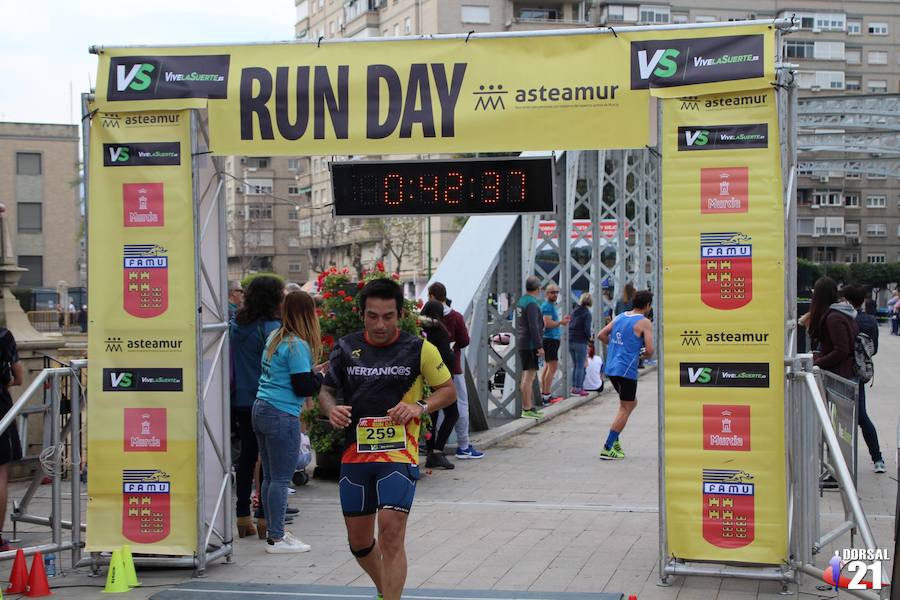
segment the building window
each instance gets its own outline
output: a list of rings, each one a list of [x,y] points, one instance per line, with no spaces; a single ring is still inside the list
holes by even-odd
[[[857,65],[861,64],[861,50],[857,48],[858,49],[846,49],[845,56],[846,63],[849,65]]]
[[[272,179],[256,179],[248,178],[245,183],[245,188],[244,193],[248,195],[269,195],[273,193],[273,183]]]
[[[680,13],[674,13],[672,16],[672,22],[675,24],[685,24],[689,22],[689,18],[688,14]]]
[[[868,88],[869,92],[874,93],[887,93],[887,80],[868,80]]]
[[[42,205],[39,203],[18,203],[17,206],[18,231],[25,233],[38,233],[42,231]]]
[[[554,8],[521,8],[518,15],[518,19],[525,21],[553,21],[561,19],[561,10]]]
[[[269,247],[273,246],[273,232],[270,230],[262,231],[252,230],[245,233],[245,239],[246,245],[250,248],[255,248],[263,246]]]
[[[859,208],[860,204],[860,199],[858,194],[845,194],[844,199],[844,203],[846,208]]]
[[[412,32],[411,23],[411,19],[410,17],[406,17],[404,21],[404,31],[405,35],[410,35]]]
[[[851,91],[857,91],[861,90],[861,83],[859,79],[846,79],[845,83],[846,87],[846,90]]]
[[[848,222],[845,226],[845,233],[847,237],[859,237],[859,222]]]
[[[843,60],[845,56],[845,46],[843,42],[829,42],[831,41],[821,42],[815,42],[814,58],[821,60]]]
[[[869,65],[886,65],[887,63],[888,53],[885,51],[869,51],[867,55],[867,61]]]
[[[826,223],[827,231],[828,235],[844,235],[844,217],[826,217]]]
[[[809,89],[813,91],[817,91],[823,89],[844,89],[844,71],[797,71],[797,84],[800,89]]]
[[[461,23],[490,24],[490,6],[477,6],[461,5]]]
[[[862,26],[860,21],[847,21],[847,31],[848,35],[861,35],[861,30]]]
[[[301,194],[300,187],[296,185],[289,185],[288,188],[288,194],[291,195],[299,195]]]
[[[817,248],[815,254],[815,262],[820,263],[831,263],[835,262],[836,258],[836,250],[833,248]]]
[[[304,219],[298,222],[298,231],[300,236],[304,237],[308,237],[312,235],[312,227],[310,219]]]
[[[827,234],[827,230],[826,219],[823,217],[816,217],[814,220],[814,231],[813,235],[816,237]]]
[[[815,18],[810,15],[799,15],[800,23],[800,29],[804,29],[809,30],[813,29],[815,24]]]
[[[695,23],[703,23],[714,22],[718,21],[717,17],[709,15],[699,15],[695,17]]]
[[[16,175],[41,175],[42,171],[41,154],[37,153],[16,153]]]
[[[288,246],[292,248],[296,248],[300,246],[300,242],[299,237],[292,236],[288,238]]]
[[[400,28],[399,24],[394,24],[393,31],[393,36],[395,37],[399,37],[399,28]]]
[[[822,31],[845,31],[845,15],[835,13],[833,14],[820,14],[816,15],[815,24],[815,29]]]
[[[640,6],[640,13],[639,22],[643,24],[664,24],[670,22],[670,8],[667,6]]]
[[[847,263],[855,263],[859,262],[859,254],[857,253],[849,253],[845,254],[844,262]]]
[[[814,42],[798,41],[794,40],[790,40],[785,43],[786,56],[790,58],[796,58],[803,59],[808,58],[810,59],[814,57],[815,46]]]
[[[881,264],[886,262],[886,255],[882,253],[878,254],[867,254],[867,262],[870,264]]]
[[[867,198],[866,207],[869,208],[886,208],[886,196],[868,196]]]
[[[297,262],[292,262],[288,264],[288,272],[291,273],[300,273],[302,269],[302,267],[301,263]]]
[[[870,35],[875,35],[884,36],[888,35],[888,24],[885,22],[870,22],[868,25],[867,30]]]
[[[24,287],[39,287],[43,285],[43,256],[24,256],[20,255],[18,258],[18,266],[24,268],[28,269],[28,272],[23,273],[19,281],[19,286]]]
[[[301,158],[288,158],[288,169],[295,172],[301,170]]]
[[[871,223],[866,226],[866,232],[867,236],[872,237],[886,237],[886,225],[882,223]]]
[[[813,195],[813,201],[814,205],[823,206],[842,206],[843,202],[840,191],[815,191]]]
[[[291,221],[298,221],[299,219],[299,209],[297,208],[293,208],[288,210],[288,219]]]
[[[810,218],[799,218],[797,222],[798,226],[798,230],[797,231],[798,235],[812,235],[814,232],[814,219]]]
[[[264,219],[272,219],[273,215],[273,209],[272,205],[258,204],[251,204],[246,207],[247,211],[247,219],[251,220]]]
[[[248,168],[255,169],[265,169],[269,168],[270,163],[270,159],[267,157],[251,157],[247,159],[247,164]]]

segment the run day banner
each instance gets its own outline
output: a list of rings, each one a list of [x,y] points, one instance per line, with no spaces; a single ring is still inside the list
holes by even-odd
[[[88,340],[89,350],[88,459],[89,465],[87,551],[111,550],[128,543],[136,553],[191,555],[197,550],[197,447],[195,248],[189,111],[127,113],[95,113],[91,119],[89,181],[89,280],[91,317]]]
[[[669,555],[690,560],[779,564],[787,561],[787,529],[783,371],[784,283],[784,219],[776,96],[773,89],[663,100],[663,262],[665,438],[665,503]]]
[[[227,46],[101,49],[96,97],[102,111],[209,108],[211,148],[218,155],[339,155],[617,148],[642,148],[649,142],[650,96],[683,95],[761,88],[774,79],[774,30],[767,24],[674,30],[587,31],[583,34],[421,39]]]

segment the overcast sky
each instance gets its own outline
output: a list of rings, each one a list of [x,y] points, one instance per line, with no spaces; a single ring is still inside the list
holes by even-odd
[[[87,51],[90,45],[154,45],[223,42],[276,41],[293,39],[295,12],[293,0],[0,0],[0,121],[56,123],[71,123],[79,118],[79,97],[96,81],[97,59]]]

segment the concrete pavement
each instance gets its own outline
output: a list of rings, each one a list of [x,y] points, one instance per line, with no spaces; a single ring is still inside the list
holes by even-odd
[[[656,377],[653,373],[638,384],[639,405],[621,439],[628,459],[609,463],[597,457],[618,402],[609,390],[598,398],[576,407],[553,407],[559,416],[540,425],[522,421],[511,426],[516,433],[507,437],[495,431],[475,438],[475,444],[492,442],[483,461],[456,461],[457,469],[423,476],[409,523],[407,543],[410,564],[407,590],[463,590],[637,594],[639,600],[739,600],[779,598],[780,584],[742,580],[675,576],[670,587],[658,587],[657,428]],[[233,564],[211,564],[204,582],[286,584],[298,594],[312,586],[349,586],[348,594],[371,584],[348,552],[335,483],[315,481],[299,490],[290,503],[302,510],[290,530],[313,547],[311,553],[296,555],[266,555],[260,539],[237,539]],[[864,448],[860,448],[860,496],[880,546],[891,545],[896,484],[896,390],[900,388],[900,339],[882,328],[881,350],[876,357],[876,380],[869,392],[869,412],[875,422],[888,465],[888,475],[874,475]],[[143,587],[127,593],[128,598],[148,598],[181,582],[192,588],[189,571],[140,571]],[[51,579],[60,598],[99,598],[103,581],[87,577],[83,571]],[[823,500],[823,522],[837,522],[843,514],[838,493],[828,493]],[[819,592],[814,581],[806,578],[800,592],[831,597],[834,592]],[[837,549],[849,545],[848,535],[831,546]],[[832,550],[827,547],[821,555],[823,568]],[[189,598],[167,592],[158,598]],[[366,597],[367,591],[360,589],[350,595]]]

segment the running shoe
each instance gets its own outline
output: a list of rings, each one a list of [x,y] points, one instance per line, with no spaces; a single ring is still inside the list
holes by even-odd
[[[604,460],[611,460],[624,459],[625,457],[624,453],[615,449],[615,443],[613,449],[608,449],[604,446],[600,454],[600,458]]]
[[[275,541],[270,538],[267,541],[265,552],[275,554],[282,553],[301,553],[310,551],[311,547],[292,536],[289,532],[285,532],[284,536],[281,540]]]
[[[288,515],[295,515],[299,513],[299,509],[290,506],[285,509],[285,514]]]
[[[4,552],[14,550],[9,539],[0,537],[0,551]]]
[[[484,453],[477,450],[470,444],[467,448],[463,449],[457,448],[456,453],[456,458],[461,460],[476,459],[480,459],[484,457]]]
[[[880,461],[875,461],[874,466],[874,472],[877,473],[884,473],[886,472],[886,468],[885,463],[883,460],[878,460]]]
[[[577,395],[581,397],[585,397],[590,395],[588,391],[582,389],[582,390],[579,391]]]
[[[613,447],[613,449],[620,453],[624,458],[625,454],[618,439],[614,442]]]
[[[301,552],[305,552],[311,549],[311,546],[303,542],[298,538],[293,535],[291,531],[285,531],[284,535],[284,539],[285,539],[301,548],[306,548]]]
[[[444,454],[440,452],[434,452],[436,453],[430,454],[426,460],[426,468],[441,468],[447,470],[451,470],[455,468],[454,464],[448,460]]]
[[[521,413],[521,417],[524,418],[540,419],[543,418],[543,413],[539,409],[535,408],[530,410],[525,410]]]
[[[560,402],[565,398],[559,397],[552,397],[547,400],[547,403],[552,405]]]

